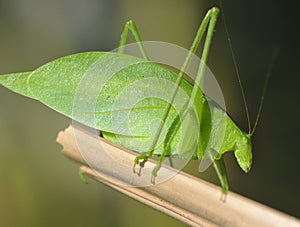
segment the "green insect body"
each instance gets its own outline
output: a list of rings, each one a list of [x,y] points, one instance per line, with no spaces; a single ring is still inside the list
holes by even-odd
[[[19,73],[4,75],[0,76],[0,83],[4,86],[18,93],[38,100],[57,111],[71,118],[75,118],[72,114],[74,97],[77,89],[77,84],[85,74],[87,68],[97,61],[101,61],[101,57],[109,55],[110,59],[115,58],[116,62],[125,59],[132,58],[136,63],[128,67],[124,68],[112,77],[108,83],[102,89],[97,102],[96,113],[96,128],[102,131],[104,137],[112,142],[119,143],[116,134],[120,137],[124,136],[127,140],[120,145],[136,151],[142,153],[146,152],[144,144],[141,139],[148,140],[151,135],[148,131],[148,126],[153,119],[162,115],[166,103],[159,100],[149,99],[130,110],[132,115],[132,121],[135,125],[136,131],[132,131],[133,134],[127,135],[123,133],[121,127],[119,133],[112,125],[111,118],[113,101],[118,94],[119,90],[131,83],[142,78],[153,77],[157,77],[174,82],[177,76],[174,72],[153,63],[138,59],[129,56],[113,53],[92,52],[73,55],[58,59],[45,65],[30,73]],[[224,153],[228,151],[234,151],[239,164],[245,172],[251,167],[251,143],[247,136],[240,130],[226,113],[221,109],[214,106],[212,110],[206,110],[213,119],[203,119],[200,131],[204,135],[205,130],[214,131],[218,131],[218,120],[222,114],[226,116],[226,130],[218,159]],[[138,89],[145,93],[152,93],[159,88],[156,86],[143,87],[142,91],[138,86],[131,89]],[[89,126],[93,126],[93,122],[84,119],[85,114],[89,117],[90,113],[82,113],[81,119],[74,119]],[[171,110],[165,123],[170,126],[176,116],[176,112]],[[184,80],[181,86],[189,95],[192,91],[192,85]],[[199,145],[199,150],[192,156],[196,159],[203,159],[204,148]],[[159,147],[154,154],[159,155],[162,151],[163,147]],[[173,144],[172,151],[176,150],[176,142],[179,142],[177,137]],[[204,94],[202,97],[203,103],[208,102]],[[137,137],[141,137],[138,143],[134,141]],[[101,73],[96,76],[101,82]],[[242,160],[245,155],[249,156],[246,160]],[[204,111],[209,106],[204,104]],[[212,127],[206,124],[212,122]],[[70,68],[72,70],[65,71],[66,68]],[[172,91],[165,91],[167,95]],[[216,142],[217,138],[212,140]],[[244,145],[244,139],[247,145]]]
[[[147,55],[140,42],[140,37],[133,22],[125,25],[120,44],[120,53],[104,52],[91,52],[72,55],[60,58],[44,65],[31,72],[9,74],[0,76],[0,84],[17,93],[38,100],[56,111],[84,124],[100,130],[106,139],[142,154],[135,159],[135,165],[139,164],[141,160],[145,161],[153,155],[159,155],[157,165],[153,171],[153,178],[155,177],[165,156],[176,156],[185,158],[185,154],[192,150],[191,158],[200,160],[211,157],[222,186],[222,190],[225,194],[228,189],[227,178],[222,156],[225,152],[233,151],[239,165],[245,172],[249,172],[252,162],[251,135],[245,133],[239,129],[226,112],[216,105],[198,89],[178,75],[172,71],[147,60]],[[178,111],[183,113],[187,97],[192,100],[195,110],[196,117],[200,126],[198,136],[185,130],[181,124]],[[191,53],[195,52],[206,27],[209,23],[207,39],[209,40],[205,45],[209,46],[214,27],[218,12],[218,8],[212,8],[208,13],[199,29],[191,49]],[[139,45],[145,59],[136,58],[122,53],[122,48],[125,43],[128,30],[131,30]],[[79,85],[87,75],[96,79],[87,85],[90,91],[87,95],[77,93]],[[156,119],[161,119],[165,128],[161,127],[153,132],[149,126]],[[159,94],[166,97],[173,93],[174,98],[167,102],[161,99],[149,96],[150,93]],[[117,118],[123,114],[128,117],[128,127],[130,131],[124,129],[124,123],[123,118]],[[140,101],[128,104],[126,100],[130,100],[138,97],[149,97]],[[208,47],[204,46],[202,61],[206,62]],[[81,108],[77,109],[76,102],[77,97],[84,100],[81,104]],[[93,111],[85,110],[84,105],[94,105]],[[119,92],[127,88],[132,93],[120,95]],[[168,84],[177,84],[181,91],[174,91],[173,87]],[[114,107],[116,99],[120,99],[120,106]],[[182,140],[187,140],[185,146],[180,146]],[[174,103],[179,103],[179,109],[174,108]],[[183,67],[188,64],[189,55]],[[224,133],[220,137],[219,133],[222,129]],[[208,153],[209,149],[216,153]],[[203,73],[201,67],[198,72]],[[192,149],[194,143],[196,149]],[[91,100],[96,100],[93,104]],[[91,91],[100,91],[95,93]]]

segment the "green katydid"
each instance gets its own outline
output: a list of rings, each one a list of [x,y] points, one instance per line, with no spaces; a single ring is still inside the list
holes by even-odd
[[[214,147],[207,147],[219,142],[217,137],[212,139],[211,143],[205,143],[203,135],[218,130],[220,126],[218,122],[219,117],[225,119],[225,127],[224,136],[218,149],[208,154],[216,171],[222,187],[222,192],[226,193],[229,187],[224,162],[222,156],[226,151],[233,151],[239,165],[245,173],[250,170],[252,162],[252,155],[251,136],[253,132],[246,133],[239,129],[229,116],[219,106],[208,106],[209,98],[205,96],[199,86],[193,86],[184,79],[184,73],[197,49],[206,29],[207,33],[201,58],[202,63],[199,67],[195,83],[200,85],[204,70],[213,34],[219,13],[219,8],[213,7],[208,11],[201,24],[184,63],[178,75],[170,70],[149,61],[139,33],[133,20],[125,24],[121,37],[119,53],[103,52],[91,52],[72,55],[61,58],[44,65],[31,72],[15,73],[0,76],[0,84],[18,93],[40,101],[60,113],[89,126],[93,126],[101,131],[104,138],[120,145],[141,153],[134,161],[134,170],[137,165],[141,165],[154,155],[159,155],[152,177],[152,183],[163,161],[166,156],[172,156],[180,140],[181,119],[177,119],[179,115],[184,117],[190,113],[186,110],[194,109],[198,126],[197,142],[199,141],[191,157],[200,160],[204,158],[204,153]],[[135,129],[128,134],[122,130],[122,123],[116,128],[111,116],[114,111],[112,100],[117,97],[118,91],[127,86],[128,84],[147,77],[153,77],[171,81],[176,84],[175,89],[170,90],[166,93],[171,93],[170,100],[166,103],[161,100],[147,99],[130,110],[137,115],[132,122]],[[86,74],[96,62],[98,68],[93,71],[99,80],[105,79],[106,83],[102,88],[100,94],[96,94],[97,100],[93,118],[90,117],[91,113],[86,112],[75,116],[73,111],[75,98],[78,85]],[[144,59],[137,58],[123,54],[124,48],[129,30],[131,31],[139,46]],[[185,105],[186,111],[182,106],[180,114],[174,110],[173,105],[180,89],[184,91],[190,96]],[[146,131],[145,122],[150,123],[155,118],[160,118],[161,122],[155,129],[154,137]],[[163,133],[163,124],[167,124],[167,132],[161,146],[156,146]],[[155,92],[155,86],[151,84],[143,87],[135,87],[142,92],[146,90]],[[145,148],[142,144],[143,140],[151,138],[151,143]],[[111,70],[115,72],[109,76]],[[210,121],[205,121],[208,116]],[[117,111],[125,111],[124,108]]]

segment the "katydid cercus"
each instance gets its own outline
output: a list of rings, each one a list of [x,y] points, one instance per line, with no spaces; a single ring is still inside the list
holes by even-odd
[[[84,124],[92,126],[101,131],[104,138],[140,153],[134,161],[134,170],[136,165],[140,165],[154,155],[158,155],[158,159],[152,174],[152,182],[153,182],[163,161],[166,156],[171,156],[178,142],[177,130],[180,126],[180,122],[177,118],[179,114],[171,107],[180,87],[190,96],[190,101],[195,109],[199,132],[197,140],[199,142],[191,157],[200,160],[204,158],[204,152],[210,152],[210,147],[204,147],[201,134],[219,130],[218,117],[223,116],[225,120],[225,129],[219,150],[215,151],[217,155],[208,155],[211,159],[221,184],[223,193],[227,193],[229,187],[224,163],[222,155],[228,151],[233,151],[239,166],[246,172],[250,170],[252,162],[252,154],[251,137],[254,131],[246,133],[239,129],[226,112],[217,106],[207,106],[209,100],[198,86],[194,86],[184,79],[184,73],[197,49],[203,36],[207,30],[201,59],[203,63],[199,67],[195,83],[199,84],[204,72],[204,66],[207,62],[208,54],[219,12],[219,8],[213,7],[208,11],[201,24],[180,72],[177,74],[168,69],[149,61],[139,33],[133,21],[127,22],[122,33],[120,42],[119,53],[107,52],[91,52],[75,54],[57,59],[42,66],[31,72],[27,72],[7,74],[0,77],[0,84],[17,93],[38,100],[56,111]],[[123,126],[113,127],[112,117],[113,109],[112,101],[123,88],[134,82],[148,77],[154,77],[169,80],[176,84],[175,89],[166,91],[170,96],[170,102],[148,98],[131,110],[137,117],[130,123],[134,124],[134,128],[130,135],[117,130]],[[100,93],[96,94],[98,98],[96,103],[93,123],[84,111],[81,115],[73,115],[73,104],[78,85],[86,73],[96,61],[98,65],[97,78],[100,82],[110,69],[116,71],[103,86]],[[139,47],[144,59],[138,58],[123,54],[127,36],[130,30]],[[146,124],[158,117],[162,120],[156,128],[153,136],[146,132],[149,128]],[[164,123],[170,128],[162,146],[156,147],[162,133]],[[138,143],[145,138],[152,141],[146,148]],[[150,85],[141,88],[135,87],[143,92],[145,88],[155,92],[155,87]],[[208,108],[210,108],[210,122],[207,122],[204,114]],[[122,138],[121,141],[115,138]],[[132,98],[128,95],[127,99]],[[121,109],[117,111],[125,111]]]

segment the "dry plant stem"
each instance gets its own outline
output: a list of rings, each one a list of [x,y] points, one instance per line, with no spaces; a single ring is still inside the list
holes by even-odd
[[[112,176],[110,172],[115,170],[109,169],[109,165],[102,167],[107,169],[101,169],[96,171],[86,166],[81,167],[82,170],[97,181],[101,182],[147,205],[167,214],[192,226],[300,226],[300,221],[295,218],[231,192],[228,193],[226,202],[220,201],[221,189],[216,186],[181,172],[169,180],[159,184],[142,188],[125,186],[122,180],[126,181],[127,176],[117,175]],[[64,131],[60,132],[57,138],[57,142],[63,145],[63,153],[71,159],[86,165],[78,149],[77,143],[79,138],[81,144],[87,143],[83,145],[91,148],[89,149],[97,149],[94,145],[93,141],[99,142],[99,138],[79,128],[71,126]],[[134,153],[112,144],[101,138],[100,141],[104,149],[115,157],[124,162],[133,163],[134,158],[136,157]],[[75,138],[74,133],[76,129],[76,135],[81,135]],[[163,166],[161,168],[169,168]]]

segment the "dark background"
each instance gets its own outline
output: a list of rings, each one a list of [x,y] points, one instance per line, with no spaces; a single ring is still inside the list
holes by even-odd
[[[288,1],[223,1],[223,8],[242,80],[243,82],[253,125],[259,103],[264,79],[268,71],[268,67],[273,50],[279,47],[279,54],[272,70],[262,114],[257,130],[253,137],[254,162],[251,172],[246,175],[238,167],[232,153],[225,154],[231,190],[289,214],[300,217],[299,193],[300,189],[299,181],[300,177],[299,165],[300,155],[299,149],[300,123],[298,63],[299,59],[299,21],[295,6]],[[182,226],[181,223],[155,211],[128,198],[99,183],[92,182],[88,185],[83,185],[77,176],[78,166],[61,155],[61,148],[55,141],[57,133],[69,124],[70,120],[35,101],[17,95],[0,86],[0,226],[153,226],[160,223],[166,226]],[[217,1],[182,0],[152,1],[125,0],[121,1],[95,0],[13,0],[7,1],[1,0],[0,5],[0,74],[5,73],[32,70],[45,63],[58,57],[74,53],[93,50],[110,50],[117,47],[120,33],[125,22],[130,19],[135,19],[144,40],[158,40],[177,44],[188,49],[205,12],[213,5],[220,5]],[[209,59],[209,65],[217,78],[224,92],[228,112],[241,128],[247,131],[247,123],[242,99],[227,42],[223,21],[219,20],[217,29]],[[212,168],[203,174],[197,172],[198,162],[192,161],[185,170],[212,182],[218,183]]]

